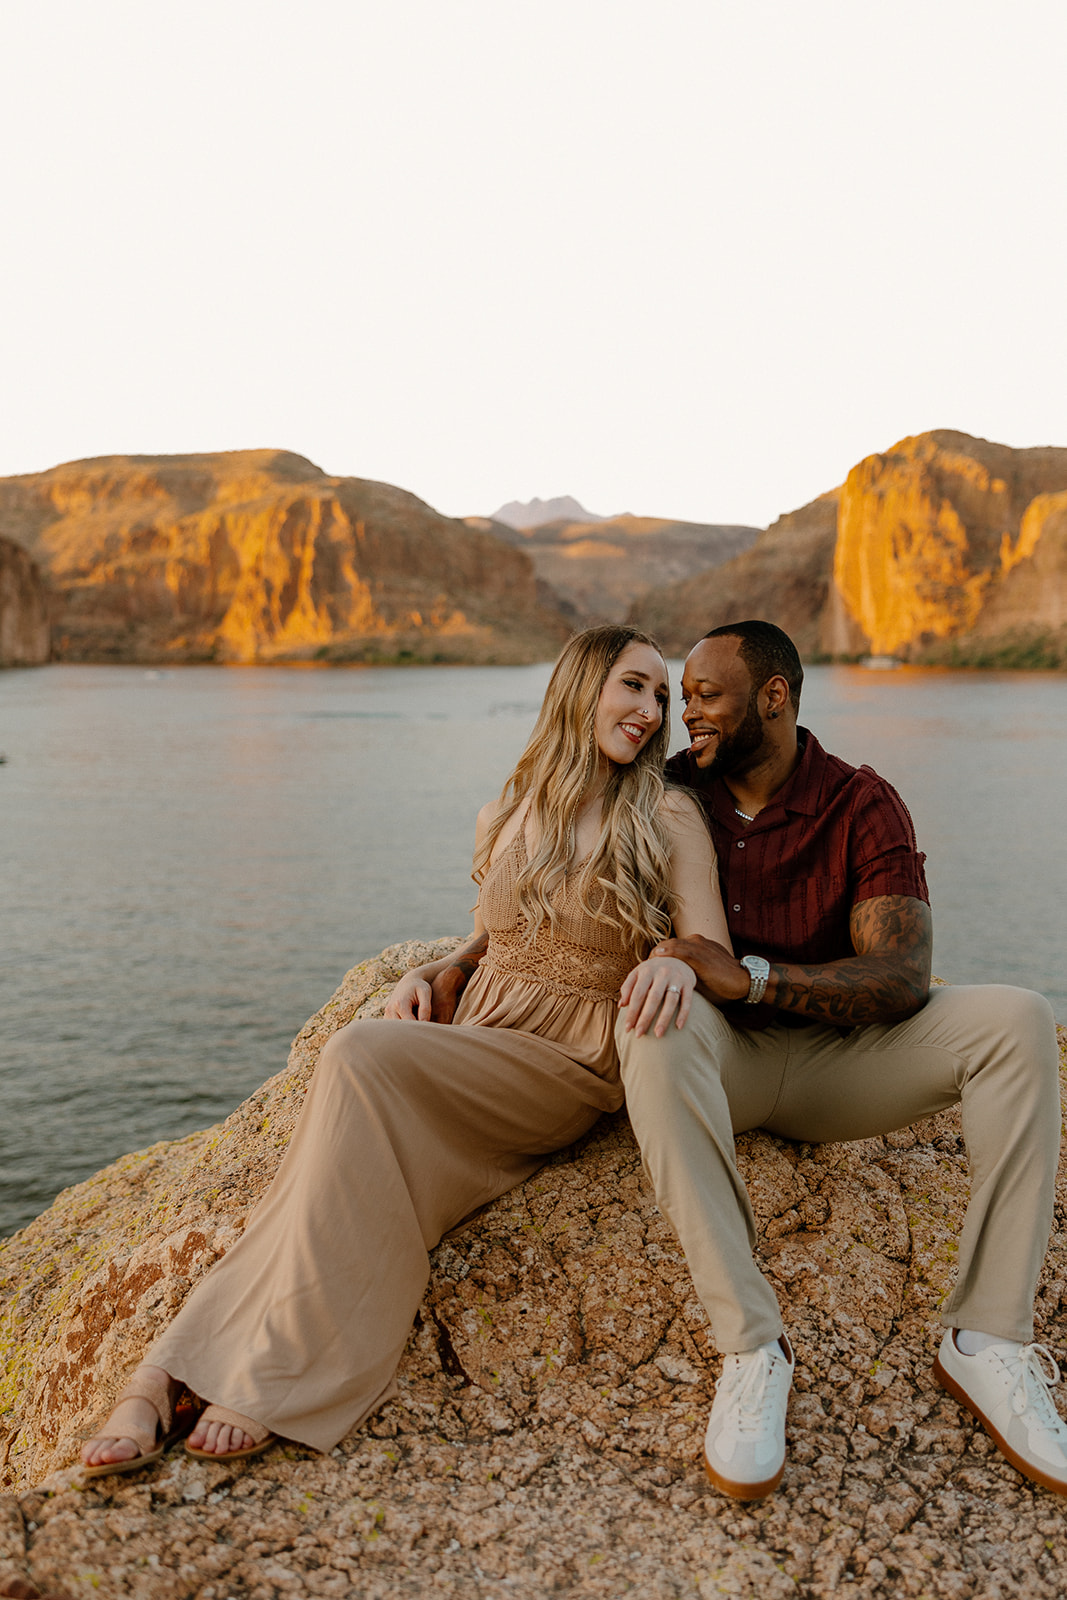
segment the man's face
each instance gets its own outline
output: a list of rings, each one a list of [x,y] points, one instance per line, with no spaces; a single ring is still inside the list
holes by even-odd
[[[764,743],[764,729],[758,706],[758,697],[745,663],[738,654],[739,638],[727,636],[699,641],[686,660],[682,678],[683,718],[691,739],[690,749],[698,768],[721,775],[745,769],[760,752]]]

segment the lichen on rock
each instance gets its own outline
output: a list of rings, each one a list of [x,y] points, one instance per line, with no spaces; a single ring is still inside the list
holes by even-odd
[[[217,1600],[299,1593],[419,1598],[430,1592],[540,1600],[545,1594],[666,1596],[897,1596],[1057,1596],[1067,1543],[1067,1507],[1021,1479],[930,1376],[939,1304],[951,1282],[968,1178],[956,1112],[886,1138],[818,1148],[748,1133],[737,1144],[757,1219],[759,1258],[780,1297],[799,1361],[790,1414],[790,1461],[781,1491],[759,1506],[740,1506],[717,1495],[703,1479],[698,1452],[719,1361],[680,1250],[648,1187],[624,1112],[610,1118],[436,1247],[430,1283],[401,1365],[398,1395],[328,1456],[284,1445],[244,1468],[190,1461],[177,1451],[155,1470],[78,1487],[76,1450],[159,1327],[238,1233],[276,1168],[323,1040],[355,1015],[379,1014],[398,974],[458,942],[398,945],[356,968],[296,1039],[287,1067],[216,1128],[126,1158],[60,1196],[48,1212],[0,1248],[5,1383],[0,1453],[10,1494],[0,1497],[0,1592]],[[1038,1303],[1038,1336],[1056,1347],[1067,1277],[1067,1190],[1060,1184],[1053,1238]]]

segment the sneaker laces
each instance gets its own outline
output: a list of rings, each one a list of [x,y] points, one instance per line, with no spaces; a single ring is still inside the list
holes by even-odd
[[[1058,1363],[1044,1344],[1032,1343],[1021,1346],[1017,1357],[1007,1363],[1010,1368],[1016,1368],[1010,1401],[1013,1412],[1018,1416],[1032,1408],[1047,1426],[1067,1432],[1067,1427],[1052,1398],[1050,1389],[1061,1382],[1061,1374]]]
[[[737,1361],[729,1381],[729,1398],[735,1408],[735,1428],[738,1435],[763,1435],[766,1431],[766,1413],[771,1403],[771,1391],[770,1380],[776,1360],[785,1360],[783,1356],[757,1352],[744,1362]]]

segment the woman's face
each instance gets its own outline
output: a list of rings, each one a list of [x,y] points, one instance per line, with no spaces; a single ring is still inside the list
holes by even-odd
[[[599,696],[594,725],[595,738],[601,755],[618,764],[629,764],[656,733],[662,723],[669,692],[665,665],[657,651],[649,645],[635,642],[625,647],[611,668]]]

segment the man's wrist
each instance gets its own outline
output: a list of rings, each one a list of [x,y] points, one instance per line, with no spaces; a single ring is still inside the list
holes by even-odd
[[[753,1005],[760,1003],[764,998],[771,971],[770,965],[766,958],[754,955],[742,956],[740,963],[749,977],[749,989],[742,998],[744,1003]]]

